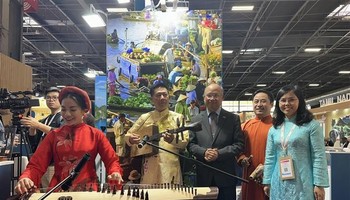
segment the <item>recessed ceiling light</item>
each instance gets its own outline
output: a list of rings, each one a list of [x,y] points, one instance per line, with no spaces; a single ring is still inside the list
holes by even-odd
[[[330,18],[328,17],[342,18],[347,17],[350,11],[350,6],[348,5],[340,4],[342,5],[340,5],[330,13],[327,17]]]
[[[273,71],[272,74],[285,74],[287,72],[283,71]]]
[[[317,87],[321,84],[315,83],[311,83],[310,82],[309,87]]]
[[[245,92],[245,94],[243,95],[248,96],[252,96],[253,94],[249,92]]]
[[[240,52],[240,54],[250,54],[248,55],[259,53],[263,51],[263,48],[252,48],[250,49],[242,49]]]
[[[120,4],[129,3],[131,1],[129,0],[118,0],[119,5]]]
[[[23,27],[42,27],[41,25],[36,22],[33,18],[29,17],[23,17]]]
[[[31,52],[24,52],[23,55],[28,56],[29,55],[33,55],[33,53]]]
[[[342,70],[344,71],[340,71],[337,73],[342,74],[350,74],[350,71],[348,71]]]
[[[110,13],[127,12],[128,12],[128,9],[126,8],[107,8],[107,11]]]
[[[59,88],[63,88],[67,86],[63,85],[58,85],[55,87]]]
[[[95,73],[91,73],[87,72],[88,73],[84,73],[84,75],[90,78],[95,78],[96,76],[96,74]]]
[[[225,54],[232,54],[233,52],[233,50],[222,50],[222,53]]]
[[[89,14],[81,16],[83,17],[83,18],[91,28],[99,27],[103,27],[107,25],[106,24],[100,15],[96,13],[91,13]]]
[[[63,51],[50,51],[51,54],[65,54],[67,52]]]
[[[307,52],[320,52],[321,50],[321,48],[305,48],[304,51]]]
[[[268,85],[264,84],[258,84],[255,86],[260,87],[266,87]]]
[[[232,6],[231,10],[234,11],[252,11],[254,8],[254,6],[250,5],[252,6]]]
[[[242,49],[242,51],[251,52],[259,52],[263,50],[263,48],[252,48],[250,49]]]

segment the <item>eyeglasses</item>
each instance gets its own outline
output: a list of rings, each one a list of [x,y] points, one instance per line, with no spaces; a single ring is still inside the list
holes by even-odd
[[[289,99],[280,99],[279,102],[281,104],[287,104],[287,102],[291,104],[293,104],[297,102],[299,100],[296,98],[291,98]]]
[[[45,98],[47,101],[51,100],[55,101],[58,100],[58,96],[54,96],[50,97],[52,96],[48,96]]]

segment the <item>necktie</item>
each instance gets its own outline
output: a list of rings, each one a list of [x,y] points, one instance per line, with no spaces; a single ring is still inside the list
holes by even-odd
[[[211,126],[211,130],[213,138],[215,137],[215,135],[217,128],[217,114],[216,112],[212,112],[211,114],[210,112],[210,117],[211,121],[210,126]]]

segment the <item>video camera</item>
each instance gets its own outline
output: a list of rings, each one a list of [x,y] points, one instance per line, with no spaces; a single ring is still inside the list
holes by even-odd
[[[20,110],[34,106],[39,106],[40,104],[38,99],[32,99],[27,95],[31,95],[34,94],[30,91],[28,91],[8,92],[8,90],[3,88],[0,88],[0,109],[10,109],[11,112],[18,110]]]

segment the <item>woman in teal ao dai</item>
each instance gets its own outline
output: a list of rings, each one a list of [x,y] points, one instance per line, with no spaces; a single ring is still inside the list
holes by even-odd
[[[307,110],[305,100],[301,91],[297,86],[288,85],[280,89],[277,95],[274,116],[273,127],[270,129],[267,142],[263,181],[265,194],[270,195],[270,200],[324,200],[325,196],[324,187],[329,187],[328,173],[325,153],[324,140],[320,125],[313,117],[312,113]],[[295,178],[287,180],[282,180],[281,176],[279,159],[289,155],[292,159]]]

